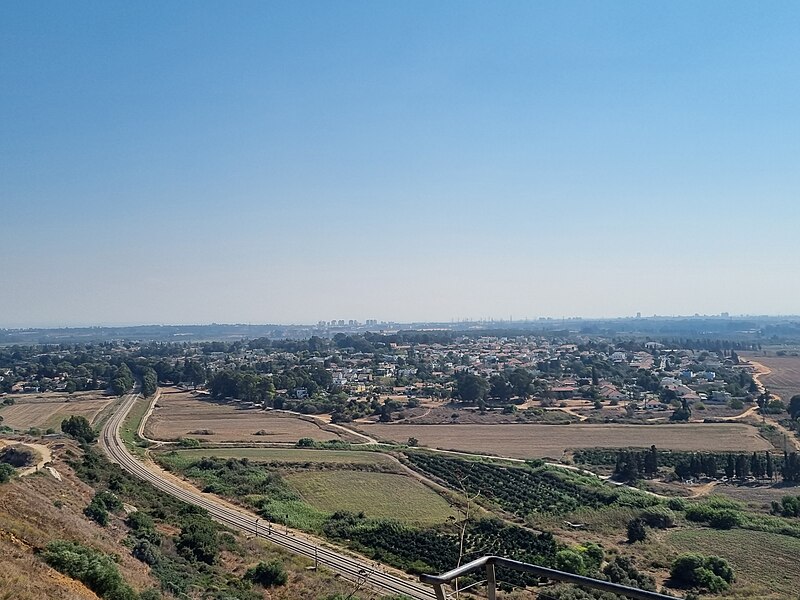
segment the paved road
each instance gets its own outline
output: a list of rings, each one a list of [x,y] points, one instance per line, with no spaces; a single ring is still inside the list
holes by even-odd
[[[297,532],[286,534],[284,527],[272,527],[269,534],[267,525],[262,519],[259,523],[256,515],[243,510],[234,508],[206,494],[191,490],[176,483],[155,468],[139,461],[127,450],[119,435],[119,428],[139,395],[134,392],[125,397],[120,406],[103,428],[100,441],[101,446],[114,462],[130,473],[150,483],[159,489],[186,502],[206,509],[211,517],[223,524],[266,539],[295,553],[317,559],[320,564],[352,581],[368,578],[367,587],[383,593],[407,596],[416,600],[434,600],[435,596],[431,588],[384,571],[382,566],[363,558],[356,558],[340,552]]]

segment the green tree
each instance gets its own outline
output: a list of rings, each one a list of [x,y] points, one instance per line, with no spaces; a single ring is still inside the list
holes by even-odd
[[[503,375],[496,374],[491,377],[489,383],[489,396],[494,399],[500,401],[507,401],[511,396],[513,390]]]
[[[66,419],[62,420],[61,427],[61,431],[77,440],[87,443],[91,443],[95,441],[98,436],[86,418],[82,416],[73,415]]]
[[[142,392],[145,397],[149,397],[156,393],[158,383],[158,376],[155,370],[151,367],[147,367],[142,370],[141,376],[142,380]]]
[[[526,369],[519,367],[513,370],[508,378],[509,382],[512,387],[514,394],[526,400],[532,391],[533,375]]]
[[[486,396],[489,386],[487,381],[482,377],[469,373],[461,373],[456,380],[456,388],[459,398],[466,403],[473,403]]]
[[[792,419],[794,420],[800,417],[800,394],[796,394],[790,399],[788,407],[788,411]]]

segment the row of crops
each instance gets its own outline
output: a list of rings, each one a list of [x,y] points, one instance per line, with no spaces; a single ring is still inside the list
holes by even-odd
[[[411,465],[424,473],[437,479],[457,490],[463,489],[471,496],[478,494],[480,498],[490,501],[509,513],[522,517],[535,513],[554,514],[564,514],[582,507],[598,508],[612,504],[620,498],[620,492],[603,487],[601,482],[580,474],[545,466],[533,466],[529,465],[509,466],[495,463],[466,460],[421,452],[408,452],[407,458]]]

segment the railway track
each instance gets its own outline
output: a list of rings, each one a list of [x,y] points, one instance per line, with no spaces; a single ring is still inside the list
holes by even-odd
[[[129,452],[119,434],[120,427],[139,395],[135,390],[125,397],[120,406],[106,423],[100,436],[100,445],[113,461],[133,475],[150,483],[157,488],[185,502],[205,509],[212,518],[222,524],[265,539],[294,553],[308,557],[354,583],[361,582],[363,586],[384,593],[407,596],[415,600],[435,600],[435,595],[431,589],[419,583],[385,571],[382,566],[365,558],[351,556],[335,550],[320,542],[292,530],[278,531],[277,526],[269,527],[253,513],[231,507],[204,494],[187,489],[166,478],[163,474],[141,462]]]

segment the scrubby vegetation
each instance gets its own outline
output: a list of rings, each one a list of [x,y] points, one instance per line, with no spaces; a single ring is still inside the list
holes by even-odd
[[[11,479],[15,473],[15,469],[10,465],[6,463],[0,463],[0,483],[6,483],[11,480]]]
[[[42,558],[52,567],[68,576],[81,582],[103,599],[108,600],[137,600],[139,596],[123,579],[113,559],[98,551],[75,542],[59,540],[49,543],[41,554]]]
[[[178,597],[200,590],[213,588],[219,591],[220,597],[242,600],[253,600],[259,596],[251,589],[250,583],[230,576],[226,571],[215,564],[220,552],[226,548],[236,549],[232,536],[226,533],[200,509],[186,504],[127,474],[92,447],[84,446],[82,459],[72,461],[72,465],[79,477],[98,490],[87,510],[108,521],[113,513],[120,508],[122,500],[137,507],[137,512],[127,516],[126,522],[130,528],[127,544],[134,557],[150,566],[163,591]],[[179,532],[175,537],[160,533],[155,526],[160,522],[178,528]]]

